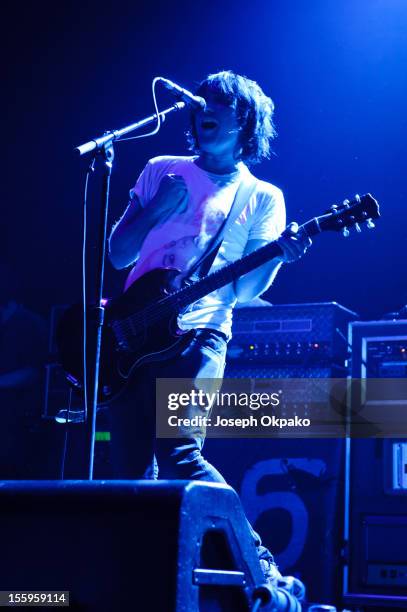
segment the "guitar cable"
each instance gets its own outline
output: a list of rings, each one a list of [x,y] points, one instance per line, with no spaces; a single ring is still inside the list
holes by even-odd
[[[86,340],[87,332],[87,324],[86,320],[87,314],[87,300],[86,277],[86,259],[87,225],[87,201],[89,181],[90,174],[94,171],[95,161],[95,157],[93,157],[88,167],[85,179],[83,199],[83,224],[82,247],[82,293],[83,333],[82,359],[83,361],[83,386],[84,408],[84,422],[86,425],[88,410],[87,379],[87,369],[86,358],[87,344]],[[70,388],[68,406],[66,413],[63,449],[61,461],[60,479],[64,481],[65,469],[65,465],[67,453],[69,428],[69,421],[72,402],[72,388]]]
[[[63,448],[61,461],[60,480],[64,480],[65,467],[66,455],[67,455],[68,437],[69,418],[72,405],[72,388],[69,389],[69,394],[68,407],[66,411],[64,438]]]
[[[87,201],[89,182],[89,177],[94,170],[96,158],[93,157],[87,169],[85,180],[83,202],[83,226],[82,249],[82,301],[83,323],[83,347],[82,351],[83,367],[83,383],[84,405],[84,422],[87,423],[88,410],[87,365],[86,352],[87,354],[87,293],[86,262],[87,227]]]

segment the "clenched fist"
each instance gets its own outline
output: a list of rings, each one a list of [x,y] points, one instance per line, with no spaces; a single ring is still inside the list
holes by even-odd
[[[160,220],[164,221],[175,211],[181,213],[185,211],[189,196],[187,187],[183,177],[178,175],[171,174],[167,174],[162,179],[156,194],[154,197],[155,202],[155,206],[160,213]]]

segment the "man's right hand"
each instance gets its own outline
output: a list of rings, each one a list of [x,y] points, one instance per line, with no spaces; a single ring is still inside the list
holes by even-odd
[[[154,207],[157,211],[159,218],[163,223],[174,211],[183,212],[186,208],[189,195],[187,187],[184,179],[182,176],[173,174],[167,174],[162,179],[156,194],[153,199],[154,201]]]
[[[109,256],[112,263],[118,270],[128,266],[136,260],[145,237],[152,228],[166,222],[175,211],[182,214],[186,209],[189,195],[184,179],[177,175],[169,174],[164,176],[160,182],[158,189],[151,201],[147,202],[144,207],[135,199],[130,202],[119,222],[114,226],[109,239]]]

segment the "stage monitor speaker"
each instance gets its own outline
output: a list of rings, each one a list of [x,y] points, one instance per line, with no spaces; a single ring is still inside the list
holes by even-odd
[[[0,487],[0,538],[2,545],[0,560],[0,591],[44,593],[55,591],[70,591],[70,611],[103,612],[150,610],[154,612],[211,612],[250,611],[254,604],[254,589],[264,581],[257,555],[238,496],[231,488],[221,484],[179,481],[95,481],[91,482],[69,481],[54,482],[4,481]],[[281,591],[286,607],[277,609],[300,610],[298,605]]]

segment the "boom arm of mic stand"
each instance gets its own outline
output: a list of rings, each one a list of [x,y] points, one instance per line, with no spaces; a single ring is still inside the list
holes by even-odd
[[[156,122],[158,118],[157,114],[153,114],[137,122],[118,130],[109,131],[102,136],[91,140],[78,146],[73,150],[81,156],[95,150],[99,150],[106,146],[107,143],[117,141],[123,136],[136,130],[143,128],[151,123]],[[164,121],[167,114],[183,109],[186,105],[183,101],[179,101],[172,106],[160,112],[159,115],[162,121]]]

